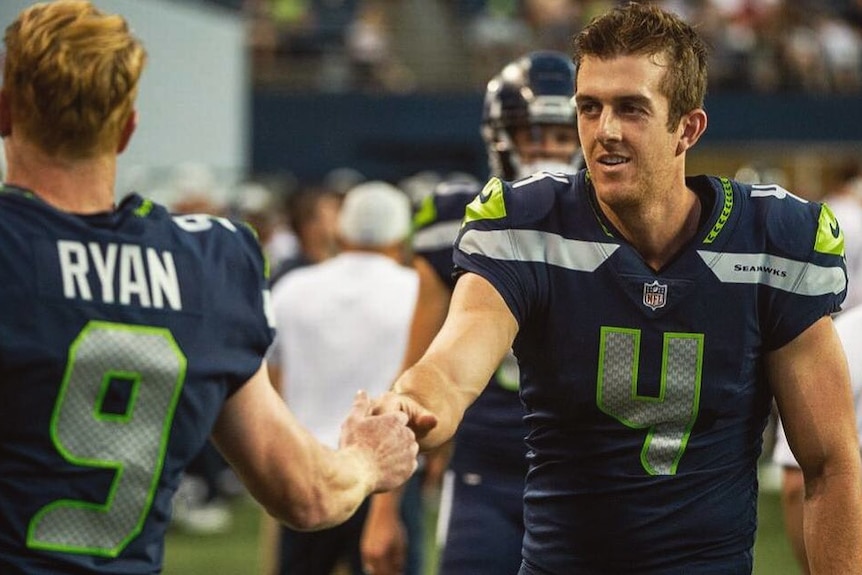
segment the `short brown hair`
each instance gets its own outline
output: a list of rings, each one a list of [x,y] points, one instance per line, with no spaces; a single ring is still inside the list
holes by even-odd
[[[36,4],[24,10],[5,32],[6,52],[3,75],[3,90],[10,104],[13,126],[48,154],[73,158],[82,158],[116,150],[124,127],[133,112],[139,78],[146,60],[146,53],[140,41],[132,35],[126,21],[121,16],[104,14],[86,0],[59,0],[54,2]]]
[[[585,55],[605,59],[626,55],[665,56],[662,65],[668,65],[660,86],[662,93],[668,98],[669,106],[668,129],[674,130],[684,114],[703,106],[707,87],[707,70],[708,48],[693,27],[672,13],[666,12],[654,5],[632,2],[625,6],[615,8],[594,18],[574,39],[574,63],[579,66]]]

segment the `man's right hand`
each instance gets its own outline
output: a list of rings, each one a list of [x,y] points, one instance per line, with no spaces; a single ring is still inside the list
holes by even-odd
[[[417,438],[422,439],[437,425],[437,418],[434,414],[412,398],[405,394],[389,391],[380,396],[375,402],[373,412],[378,414],[389,413],[404,413],[408,418],[407,425],[413,430]]]
[[[373,492],[387,491],[400,486],[413,474],[417,467],[417,456],[419,448],[414,432],[407,425],[409,421],[408,415],[399,411],[372,413],[372,404],[365,391],[359,391],[356,396],[351,411],[341,427],[340,448],[354,447],[367,456],[377,476],[373,484]]]

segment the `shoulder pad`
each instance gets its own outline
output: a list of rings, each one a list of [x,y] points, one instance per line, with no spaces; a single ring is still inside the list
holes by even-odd
[[[506,219],[511,227],[529,224],[543,218],[553,209],[560,195],[569,192],[574,184],[574,175],[566,176],[541,172],[524,179],[512,182],[508,182],[493,177],[467,207],[464,220],[465,224],[481,221]]]

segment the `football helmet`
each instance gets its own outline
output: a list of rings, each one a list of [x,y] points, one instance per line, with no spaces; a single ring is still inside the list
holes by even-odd
[[[547,51],[536,51],[521,57],[504,67],[502,71],[488,82],[484,100],[481,134],[486,145],[491,174],[511,180],[524,177],[539,170],[572,173],[578,169],[580,154],[574,153],[570,163],[566,164],[559,161],[541,161],[525,165],[513,141],[513,129],[519,127],[532,127],[541,125],[558,124],[576,126],[574,99],[575,67],[571,60],[562,53]]]

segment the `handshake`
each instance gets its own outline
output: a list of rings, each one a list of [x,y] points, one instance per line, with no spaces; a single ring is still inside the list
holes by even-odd
[[[371,492],[387,491],[399,487],[412,475],[417,466],[417,457],[420,447],[419,442],[437,423],[436,417],[412,398],[395,392],[388,392],[372,401],[364,391],[358,391],[351,410],[342,425],[339,446],[341,450],[354,450],[366,460],[364,466],[371,475]]]

